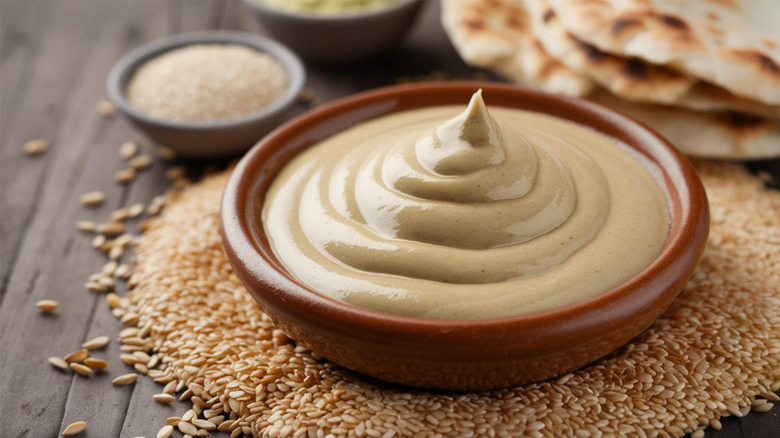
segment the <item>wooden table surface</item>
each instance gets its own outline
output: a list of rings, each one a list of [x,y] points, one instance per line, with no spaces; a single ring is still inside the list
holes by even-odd
[[[95,112],[95,104],[104,97],[104,82],[113,63],[129,50],[151,40],[182,32],[210,29],[233,29],[262,33],[239,1],[211,0],[1,0],[2,32],[0,114],[1,245],[0,372],[0,435],[4,437],[54,437],[71,422],[82,420],[88,422],[86,437],[115,437],[154,436],[169,416],[181,415],[188,407],[181,402],[167,407],[151,401],[151,395],[161,389],[148,378],[142,378],[133,386],[113,388],[110,380],[131,370],[119,362],[119,343],[113,340],[107,349],[95,354],[110,361],[108,372],[88,378],[57,372],[45,361],[48,356],[61,356],[77,349],[84,340],[105,334],[115,338],[122,325],[109,313],[102,296],[84,290],[85,279],[106,261],[90,246],[90,239],[73,228],[77,219],[106,220],[111,210],[137,202],[148,202],[168,187],[163,173],[168,165],[159,162],[126,187],[114,183],[113,174],[123,166],[116,152],[121,143],[135,139],[151,151],[149,142],[120,116],[105,120]],[[438,20],[438,3],[430,0],[412,33],[401,48],[385,57],[348,68],[308,66],[308,82],[320,102],[374,87],[391,84],[403,75],[418,75],[441,69],[454,76],[470,77],[475,71],[461,62],[444,34]],[[707,431],[707,437],[780,437],[778,407],[768,413],[724,419],[722,432]],[[52,141],[50,150],[42,156],[28,157],[21,151],[23,142],[41,137]],[[80,206],[79,195],[92,190],[105,190],[108,202],[92,211]],[[55,315],[41,316],[33,304],[43,298],[57,299],[61,306]],[[778,161],[755,165],[778,172]],[[185,162],[193,173],[203,165]]]

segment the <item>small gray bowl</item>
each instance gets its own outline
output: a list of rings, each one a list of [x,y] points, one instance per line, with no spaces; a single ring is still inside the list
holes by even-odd
[[[305,81],[305,70],[299,58],[286,47],[270,39],[246,33],[236,32],[199,32],[178,35],[146,44],[128,53],[114,65],[107,79],[107,91],[109,98],[124,115],[156,142],[172,149],[182,156],[194,158],[202,158],[233,155],[245,151],[282,122],[286,112],[294,102]],[[152,116],[133,106],[125,96],[126,85],[139,66],[164,52],[194,44],[237,44],[247,46],[271,56],[282,65],[288,76],[287,89],[278,99],[268,106],[243,117],[205,122],[169,120]]]
[[[423,0],[399,0],[381,8],[335,15],[285,11],[265,4],[260,0],[244,0],[245,4],[260,24],[273,36],[283,42],[307,60],[329,63],[340,63],[354,61],[372,56],[390,48],[397,44],[411,27],[423,4]]]

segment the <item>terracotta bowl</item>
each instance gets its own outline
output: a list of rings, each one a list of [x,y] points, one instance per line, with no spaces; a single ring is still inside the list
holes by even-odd
[[[593,103],[498,84],[466,82],[417,84],[384,88],[352,96],[310,112],[277,129],[250,150],[234,170],[222,198],[221,230],[226,253],[241,281],[273,321],[293,339],[334,362],[352,370],[387,381],[419,387],[461,390],[481,390],[547,379],[575,369],[603,357],[645,330],[667,309],[693,273],[703,253],[709,230],[708,202],[701,182],[688,160],[659,135],[635,120]],[[648,268],[619,287],[577,304],[541,313],[484,320],[432,320],[399,316],[361,308],[328,297],[299,283],[282,267],[271,249],[259,216],[268,186],[283,166],[296,154],[323,139],[363,121],[396,112],[438,105],[465,104],[477,88],[482,88],[488,105],[516,108],[550,114],[582,124],[625,142],[653,163],[652,174],[667,196],[671,227],[661,254]]]

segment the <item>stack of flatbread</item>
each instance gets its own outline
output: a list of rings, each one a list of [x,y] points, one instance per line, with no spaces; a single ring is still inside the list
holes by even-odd
[[[780,157],[780,0],[442,0],[442,18],[445,29],[462,58],[471,65],[492,69],[516,82],[550,92],[585,97],[627,113],[651,126],[690,156],[743,159]]]

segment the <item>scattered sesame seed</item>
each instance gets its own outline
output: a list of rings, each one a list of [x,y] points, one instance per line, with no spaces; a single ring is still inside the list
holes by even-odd
[[[105,370],[108,366],[108,362],[104,360],[91,357],[87,357],[83,362],[84,365],[95,371],[100,371]]]
[[[169,438],[171,435],[173,431],[173,427],[169,425],[166,425],[157,432],[156,438]]]
[[[124,253],[124,248],[121,246],[115,246],[110,250],[109,254],[109,258],[114,261],[119,260],[123,257]]]
[[[138,375],[134,373],[130,373],[119,376],[112,381],[113,386],[122,386],[127,385],[136,381],[138,377]]]
[[[120,146],[119,153],[120,157],[124,160],[128,160],[137,154],[139,150],[139,147],[137,143],[133,141],[129,141],[124,143]]]
[[[85,206],[92,207],[97,206],[103,203],[105,199],[105,194],[101,191],[94,191],[83,194],[79,201]]]
[[[96,226],[95,222],[87,220],[81,220],[76,223],[76,227],[79,231],[88,232],[93,232],[96,230]]]
[[[98,283],[105,287],[106,290],[113,290],[115,287],[115,282],[112,278],[104,276],[102,276],[97,280],[97,284]]]
[[[74,436],[79,434],[85,430],[87,423],[83,421],[79,421],[71,424],[66,427],[61,434],[63,436]]]
[[[173,403],[175,401],[175,397],[173,395],[162,393],[158,394],[153,394],[153,399],[157,402],[165,404]]]
[[[171,394],[172,396],[175,392],[176,387],[178,382],[174,380],[172,380],[166,384],[162,392],[166,394]],[[147,361],[147,365],[148,363],[150,361]]]
[[[87,366],[80,363],[70,363],[70,368],[78,374],[87,377],[91,376],[92,373],[92,369]]]
[[[24,153],[30,156],[35,156],[40,155],[46,152],[50,144],[49,140],[41,139],[37,139],[35,140],[31,140],[24,143],[23,148]]]
[[[83,343],[82,348],[89,350],[101,349],[108,345],[110,341],[110,336],[99,336]]]
[[[106,237],[103,235],[98,235],[93,238],[92,242],[92,246],[95,248],[101,248],[106,242]]]
[[[106,300],[110,308],[115,309],[120,307],[121,305],[121,298],[115,293],[110,293],[106,295]]]
[[[131,168],[127,168],[119,171],[115,173],[115,179],[119,184],[125,184],[131,182],[135,179],[136,175],[135,169]]]
[[[138,155],[128,160],[128,166],[136,171],[139,171],[147,168],[151,166],[154,161],[152,156],[148,155]]]
[[[50,313],[55,311],[58,307],[58,301],[50,299],[46,299],[42,300],[36,302],[36,307],[43,313]]]
[[[85,284],[86,289],[92,292],[99,292],[97,293],[105,292],[109,290],[109,288],[102,284],[98,282],[94,281],[90,281]]]
[[[112,276],[118,267],[118,263],[115,261],[110,261],[103,265],[103,266],[100,273],[106,276]]]
[[[194,436],[198,434],[198,428],[192,424],[189,423],[185,421],[180,421],[177,426],[178,428],[182,433]]]
[[[143,203],[137,203],[128,207],[128,214],[130,218],[135,218],[141,215],[144,211],[145,207]]]
[[[133,234],[128,233],[124,233],[118,237],[113,241],[114,246],[124,247],[132,243],[134,238]]]
[[[129,266],[125,264],[121,264],[114,273],[114,277],[125,280],[129,278],[130,274],[131,274]]]
[[[97,112],[102,116],[108,118],[112,117],[116,112],[114,105],[110,102],[106,100],[101,100],[97,103],[96,108]]]
[[[84,349],[81,349],[71,353],[64,357],[64,360],[69,363],[81,363],[84,359],[88,357],[88,350]]]
[[[213,431],[216,430],[217,426],[213,423],[207,420],[195,418],[191,420],[191,422],[194,426],[200,429],[204,429],[209,431]]]
[[[64,359],[57,357],[50,357],[49,359],[48,357],[48,362],[54,367],[59,370],[63,371],[67,371],[70,369],[69,366],[68,361],[67,363]]]
[[[165,161],[172,161],[176,159],[177,153],[173,149],[163,146],[159,146],[156,151],[156,155],[161,159]]]
[[[117,236],[125,232],[125,226],[123,222],[117,221],[112,220],[97,226],[97,232],[106,236]]]
[[[122,323],[128,326],[133,326],[137,323],[139,319],[139,315],[135,313],[131,312],[129,312],[124,315],[121,319]]]
[[[116,210],[111,213],[110,218],[112,220],[118,221],[122,221],[126,220],[130,217],[130,213],[128,208],[124,207]]]

